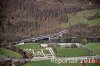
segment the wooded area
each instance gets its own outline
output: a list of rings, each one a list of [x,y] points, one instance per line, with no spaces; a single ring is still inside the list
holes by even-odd
[[[58,30],[62,30],[58,27],[61,23],[68,23],[68,18],[67,14],[70,13],[76,12],[84,10],[89,9],[97,8],[99,3],[100,3],[100,1],[96,0],[66,0],[39,0],[41,1],[37,0],[0,0],[0,39],[1,43],[12,42],[12,41],[16,41],[27,38],[34,37],[41,35],[46,35],[51,34],[58,31]],[[88,5],[89,1],[90,3],[91,1],[95,4],[94,8],[92,5]],[[46,1],[48,2],[45,2]],[[54,3],[56,4],[53,4]]]

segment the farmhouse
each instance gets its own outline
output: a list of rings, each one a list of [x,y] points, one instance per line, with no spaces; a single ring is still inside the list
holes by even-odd
[[[41,44],[41,47],[45,47],[44,48],[49,46],[47,45],[49,44]]]
[[[78,43],[58,43],[58,45],[60,45],[62,47],[73,48],[77,48],[78,47]]]

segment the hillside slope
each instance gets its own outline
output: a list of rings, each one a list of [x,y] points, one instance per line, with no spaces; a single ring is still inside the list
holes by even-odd
[[[0,14],[1,12],[0,17],[0,41],[2,41],[2,43],[10,42],[15,41],[16,41],[26,38],[35,37],[41,35],[51,34],[52,33],[57,32],[62,29],[58,26],[63,23],[68,23],[68,15],[66,14],[71,13],[75,13],[80,11],[89,9],[98,8],[98,5],[94,3],[99,3],[95,1],[96,2],[92,1],[92,2],[93,5],[89,4],[91,1],[92,0],[86,0],[88,1],[84,0],[8,0],[10,1],[6,0],[1,0],[0,3]]]

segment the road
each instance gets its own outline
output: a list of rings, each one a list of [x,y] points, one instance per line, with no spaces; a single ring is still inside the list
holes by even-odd
[[[49,35],[41,36],[33,38],[21,40],[21,42],[29,41],[33,41],[34,42],[39,40],[48,39],[55,37],[57,37],[62,36],[65,32],[66,34],[67,30],[64,30],[60,31],[60,32]]]
[[[15,62],[18,61],[22,62],[29,61],[41,61],[46,60],[59,59],[69,59],[73,60],[77,59],[78,60],[87,59],[88,60],[90,58],[94,60],[94,59],[99,60],[100,60],[100,55],[95,55],[97,56],[87,56],[75,57],[52,57],[54,58],[50,57],[52,58],[44,57],[34,57],[31,59],[27,58],[15,59],[10,58],[6,58],[6,60],[8,60],[12,59],[14,63]]]

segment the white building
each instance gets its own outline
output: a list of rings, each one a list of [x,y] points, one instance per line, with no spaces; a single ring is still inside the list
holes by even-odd
[[[60,45],[62,47],[70,47],[74,44],[78,47],[79,47],[79,43],[58,43],[58,45]]]
[[[41,47],[45,47],[44,48],[49,46],[47,45],[49,44],[41,44]]]
[[[24,42],[21,42],[17,45],[24,45]]]

